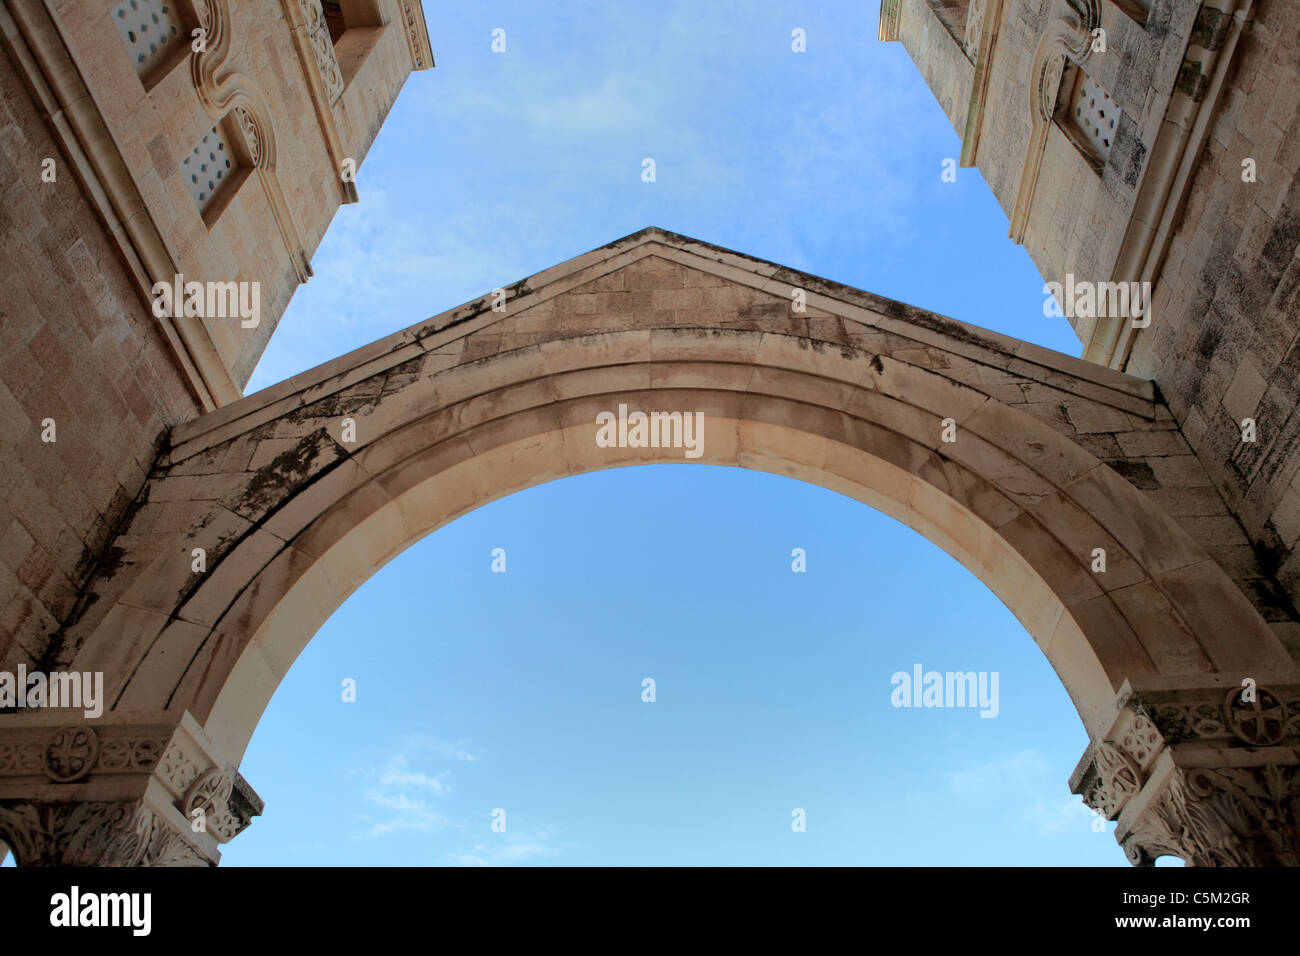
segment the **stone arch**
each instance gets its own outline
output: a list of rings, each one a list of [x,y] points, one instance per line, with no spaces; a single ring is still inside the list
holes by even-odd
[[[1205,782],[1183,786],[1181,746],[1188,737],[1221,735],[1269,761],[1276,755],[1233,730],[1232,716],[1183,734],[1176,722],[1208,694],[1223,711],[1244,675],[1267,683],[1280,701],[1300,697],[1294,661],[1241,589],[1192,534],[1125,476],[1126,462],[1100,460],[1088,446],[1104,428],[1181,440],[1148,383],[851,289],[657,230],[647,230],[511,286],[502,312],[494,295],[422,323],[176,429],[111,557],[57,643],[67,667],[105,673],[113,727],[153,714],[154,726],[177,726],[156,769],[172,802],[153,792],[151,811],[162,819],[189,800],[193,777],[227,774],[232,819],[257,805],[235,768],[279,680],[325,618],[374,571],[418,538],[475,507],[533,484],[600,468],[686,459],[682,447],[599,447],[596,414],[620,409],[701,413],[705,427],[700,462],[754,468],[819,483],[893,515],[942,547],[983,580],[1018,617],[1057,670],[1094,742],[1074,781],[1078,793],[1121,824],[1117,834],[1134,860],[1173,841],[1190,858],[1232,840],[1251,859],[1259,833],[1157,833],[1164,800],[1208,799]],[[1191,818],[1232,831],[1226,808]],[[201,574],[189,562],[196,546],[207,555]],[[1106,572],[1091,570],[1097,548],[1106,551]]]
[[[602,449],[595,446],[595,414],[625,404],[630,409],[704,410],[706,433],[702,463],[754,468],[801,478],[842,492],[896,517],[938,544],[986,582],[1020,619],[1056,668],[1090,732],[1103,730],[1124,678],[1242,672],[1273,650],[1275,666],[1287,662],[1261,620],[1252,641],[1230,649],[1215,645],[1216,618],[1167,598],[1164,612],[1125,629],[1125,614],[1089,569],[1094,547],[1105,546],[1115,583],[1151,582],[1150,600],[1173,589],[1215,594],[1228,606],[1254,613],[1238,590],[1176,523],[1150,506],[1133,486],[1040,422],[975,391],[880,356],[864,381],[853,381],[872,360],[862,352],[814,352],[790,336],[739,332],[688,338],[674,358],[672,340],[634,331],[565,339],[570,368],[550,370],[540,350],[529,355],[502,354],[442,372],[443,394],[472,396],[406,418],[350,458],[357,466],[331,486],[313,482],[277,504],[265,528],[294,534],[259,570],[268,542],[259,535],[245,536],[181,602],[173,629],[211,615],[213,627],[188,664],[163,671],[143,665],[120,687],[114,707],[155,710],[183,702],[236,761],[284,671],[329,614],[382,564],[427,533],[482,504],[537,483],[599,468],[683,459],[681,449]],[[951,416],[969,450],[940,452],[942,421]],[[993,444],[1013,435],[1030,462]],[[1020,503],[1050,496],[1057,511],[1026,509]],[[475,378],[507,376],[490,391],[476,392]],[[740,382],[766,379],[761,401]],[[732,389],[692,385],[731,377]],[[293,512],[315,515],[297,533]],[[249,569],[233,581],[221,567]]]

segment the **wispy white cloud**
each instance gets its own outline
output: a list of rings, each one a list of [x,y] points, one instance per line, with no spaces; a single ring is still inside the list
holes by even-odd
[[[402,752],[409,754],[426,754],[445,759],[471,763],[480,760],[484,755],[484,750],[467,737],[450,739],[428,734],[408,734],[402,737]]]
[[[513,865],[554,854],[558,850],[551,842],[551,834],[544,829],[531,832],[507,832],[493,835],[495,839],[487,840],[475,844],[470,851],[454,854],[451,859],[457,864],[467,866],[492,866]]]
[[[446,771],[434,776],[410,770],[407,758],[399,755],[392,760],[380,777],[381,786],[392,788],[411,788],[419,790],[426,790],[435,795],[441,795],[450,791],[450,787],[442,781],[449,775]]]
[[[390,812],[383,819],[370,821],[369,835],[375,836],[408,830],[426,833],[449,825],[451,820],[433,807],[432,798],[445,796],[451,789],[445,779],[450,775],[447,771],[431,774],[411,769],[408,758],[398,754],[376,775],[370,770],[369,775],[377,777],[376,784],[363,792],[365,801]]]
[[[1024,822],[1038,834],[1058,834],[1090,827],[1099,832],[1113,829],[1113,825],[1098,822],[1102,819],[1082,802],[1077,795],[1055,801],[1040,800],[1025,808],[1023,816]]]
[[[950,791],[966,800],[982,800],[995,798],[1028,829],[1040,835],[1053,835],[1092,826],[1097,817],[1078,796],[1044,797],[1061,791],[1059,768],[1054,768],[1044,755],[1035,751],[1022,751],[975,766],[960,769],[947,774]],[[1019,805],[1005,802],[1010,794],[1024,797]]]
[[[951,790],[962,797],[973,799],[989,795],[995,792],[1004,793],[1009,789],[1027,793],[1038,792],[1041,783],[1051,779],[1051,765],[1043,755],[1035,751],[1022,751],[1001,758],[953,771],[948,774],[948,782]]]

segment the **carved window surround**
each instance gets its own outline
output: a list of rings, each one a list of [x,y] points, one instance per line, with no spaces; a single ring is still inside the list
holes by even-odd
[[[206,51],[194,54],[191,60],[192,79],[200,101],[212,120],[222,121],[229,113],[242,136],[243,147],[262,187],[286,249],[297,282],[306,282],[313,273],[297,227],[278,179],[276,141],[269,111],[258,87],[249,77],[226,67],[233,45],[231,0],[204,0],[196,9],[208,40]]]
[[[304,46],[311,57],[304,57],[304,66],[310,76],[313,92],[321,89],[328,104],[332,106],[343,94],[345,83],[336,55],[332,28],[326,17],[319,0],[285,0],[286,13],[296,10],[298,22],[290,21],[293,26],[293,33],[301,51]]]
[[[352,203],[358,200],[355,182],[342,176],[344,162],[349,158],[342,140],[333,107],[345,90],[345,81],[338,63],[328,24],[318,0],[282,0],[282,6],[299,55],[307,86],[336,176],[342,203]]]
[[[90,722],[75,711],[60,724],[57,710],[0,716],[0,841],[9,845],[20,865],[215,865],[221,856],[219,847],[242,831],[263,808],[263,803],[235,768],[221,761],[210,739],[189,712],[168,712],[141,719],[141,715],[109,712]]]
[[[378,44],[389,21],[381,0],[324,0],[332,12],[332,31],[342,30],[333,37],[331,54],[336,60],[343,88],[347,88],[361,71],[365,61]],[[322,0],[299,0],[305,14],[311,6],[322,4]]]
[[[1061,84],[1056,113],[1056,123],[1094,172],[1101,175],[1114,142],[1121,111],[1108,92],[1088,76],[1087,72],[1072,63],[1067,68]]]
[[[146,91],[152,90],[174,69],[187,59],[190,51],[191,32],[196,20],[189,7],[188,0],[123,0],[109,12],[109,16],[121,36],[128,55],[133,57],[132,65]],[[161,56],[157,56],[143,46],[152,40],[147,30],[155,30],[166,45]],[[137,29],[142,25],[148,28],[142,32]],[[139,62],[147,57],[149,62]]]
[[[1030,212],[1032,208],[1048,136],[1053,123],[1063,72],[1067,60],[1081,67],[1089,58],[1092,48],[1092,32],[1100,23],[1100,0],[1066,0],[1067,13],[1052,21],[1038,44],[1030,71],[1029,95],[1031,119],[1031,132],[1016,192],[1009,233],[1015,243],[1023,243]]]

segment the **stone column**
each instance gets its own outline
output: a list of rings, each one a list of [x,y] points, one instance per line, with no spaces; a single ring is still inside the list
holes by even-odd
[[[1108,731],[1090,746],[1070,780],[1071,790],[1117,826],[1115,836],[1133,865],[1151,865],[1158,856],[1175,855],[1191,866],[1300,866],[1300,684],[1266,683],[1262,677],[1243,684],[1220,682],[1194,688],[1169,686],[1169,682],[1148,681],[1136,688],[1126,681],[1117,700],[1117,714]]]
[[[0,844],[8,844],[20,866],[213,866],[220,858],[219,846],[241,832],[264,805],[235,768],[219,763],[209,739],[190,714],[108,714],[91,722],[54,723],[51,712],[0,717]]]

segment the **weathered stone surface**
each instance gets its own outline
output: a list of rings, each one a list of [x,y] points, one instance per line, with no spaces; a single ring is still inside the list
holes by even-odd
[[[1300,60],[1300,11],[1292,4],[1254,0],[1172,0],[1160,3],[1041,3],[1036,0],[892,0],[882,5],[882,38],[901,40],[963,141],[963,163],[976,164],[1011,221],[1012,237],[1023,243],[1046,280],[1068,287],[1111,282],[1149,282],[1148,316],[1067,313],[1089,359],[1157,383],[1182,434],[1126,430],[1120,408],[1087,403],[1068,410],[1080,432],[1116,433],[1124,458],[1146,458],[1159,488],[1213,486],[1230,507],[1268,571],[1283,585],[1279,598],[1293,613],[1300,602],[1300,491],[1300,308]],[[1063,105],[1078,70],[1113,99],[1118,118],[1108,156],[1091,156],[1071,130],[1071,112],[1057,106],[1054,81],[1044,102],[1036,93],[1039,77],[1060,78]],[[969,11],[979,8],[984,41],[962,32]],[[1255,423],[1255,440],[1243,441],[1242,422]],[[1092,42],[1096,28],[1105,32],[1105,51]],[[1106,442],[1080,442],[1092,450]]]
[[[1074,376],[1074,364],[932,315],[917,321],[915,340],[887,303],[848,288],[822,289],[820,339],[792,333],[800,324],[760,306],[791,303],[766,291],[774,267],[649,229],[531,280],[506,313],[458,325],[440,317],[372,346],[302,377],[301,393],[270,390],[187,426],[156,467],[132,522],[118,538],[123,555],[116,570],[91,584],[91,605],[122,610],[89,618],[59,634],[63,659],[111,665],[123,706],[189,708],[234,763],[267,699],[312,632],[349,592],[413,539],[490,499],[555,477],[636,462],[689,461],[765,469],[837,488],[910,523],[979,574],[1013,608],[1052,660],[1089,726],[1105,718],[1113,691],[1129,676],[1199,676],[1250,658],[1289,667],[1286,646],[1264,620],[1267,588],[1246,588],[1260,570],[1238,559],[1222,569],[1198,543],[1198,532],[1222,546],[1222,530],[1202,522],[1232,522],[1225,506],[1191,474],[1173,468],[1167,489],[1150,461],[1194,461],[1156,402],[1121,377]],[[687,458],[685,446],[603,447],[596,442],[596,415],[619,407],[705,416],[699,458]],[[656,276],[678,294],[695,288],[731,305],[712,329],[681,324],[673,311],[644,322],[637,294],[657,293]],[[472,340],[507,342],[523,320],[547,341],[500,350],[471,348]],[[564,319],[591,304],[599,296],[601,326],[575,331]],[[190,571],[188,551],[207,542],[210,564],[202,575]],[[409,353],[413,340],[447,358],[432,365]],[[1109,435],[1109,465],[1092,453],[1099,433]],[[1225,612],[1234,619],[1233,650],[1223,649]],[[125,643],[118,629],[126,624],[149,636]],[[1107,552],[1107,571],[1092,570],[1097,548]],[[1033,412],[1052,403],[1067,413],[1043,417]],[[699,300],[679,298],[694,322]],[[782,281],[818,283],[785,270]],[[213,470],[242,460],[243,471]],[[1150,496],[1166,494],[1168,514]],[[421,338],[418,327],[444,330]]]
[[[313,48],[303,13],[320,9],[314,0],[241,4],[214,0],[202,5],[211,44],[202,55],[190,47],[191,5],[170,5],[181,21],[167,53],[141,74],[111,18],[115,0],[25,4],[13,14],[0,62],[0,164],[6,185],[0,220],[6,269],[0,280],[0,486],[18,507],[0,506],[0,662],[24,652],[41,657],[60,626],[81,614],[76,594],[127,522],[168,430],[238,398],[296,286],[311,274],[308,261],[339,205],[357,194],[341,175],[342,158],[362,159],[408,73],[433,66],[418,0],[378,0],[373,11],[394,28],[366,31],[360,5],[350,6],[354,26],[338,37],[345,53],[335,60],[328,34]],[[256,284],[260,311],[251,328],[234,318],[155,318],[153,285],[186,281]],[[219,476],[245,473],[253,447],[247,442],[222,446],[174,471],[171,486],[156,489],[153,503],[221,494]],[[222,126],[238,163],[204,211],[188,190],[184,160],[214,125]],[[56,441],[42,441],[45,421],[53,420]],[[257,117],[246,127],[240,111]]]

